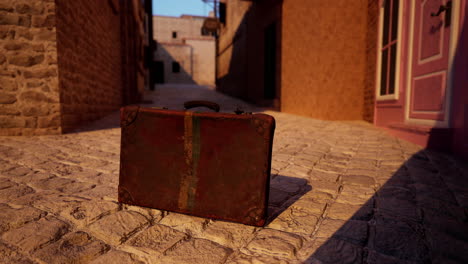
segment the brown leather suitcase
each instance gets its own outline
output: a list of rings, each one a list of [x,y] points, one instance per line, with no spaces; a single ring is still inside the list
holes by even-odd
[[[121,156],[118,195],[119,202],[215,219],[219,219],[257,226],[264,226],[267,215],[272,146],[275,124],[274,118],[265,114],[255,114],[236,112],[237,114],[206,112],[179,111],[132,106],[121,108]],[[216,110],[220,109],[215,103],[197,101],[185,103],[186,108],[205,106]]]

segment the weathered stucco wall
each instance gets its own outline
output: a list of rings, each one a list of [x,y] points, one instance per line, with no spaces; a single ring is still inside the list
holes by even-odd
[[[351,1],[343,0],[331,1],[309,0],[284,0],[282,15],[282,58],[281,109],[286,112],[309,116],[315,118],[331,120],[363,120],[364,91],[366,74],[366,53],[367,1]]]
[[[84,122],[97,119],[120,107],[122,102],[122,66],[120,44],[120,18],[113,10],[108,1],[78,0],[71,1],[65,0],[57,0],[57,40],[60,94],[62,113],[62,126],[65,131],[69,130]]]
[[[2,0],[0,6],[0,135],[22,135],[45,134],[57,134],[61,132],[60,123],[59,90],[58,86],[56,48],[55,5],[53,0],[27,0],[22,1]]]
[[[193,70],[192,53],[193,55],[192,47],[188,45],[175,43],[164,43],[158,42],[158,45],[155,57],[155,61],[162,61],[164,64],[164,79],[165,83],[194,83],[192,76]],[[172,72],[172,62],[178,62],[180,66],[180,72]]]
[[[192,57],[193,69],[193,73],[192,77],[194,81],[198,84],[203,85],[215,85],[215,39],[206,39],[200,38],[198,39],[188,39],[185,41],[187,45],[191,46],[193,51]]]

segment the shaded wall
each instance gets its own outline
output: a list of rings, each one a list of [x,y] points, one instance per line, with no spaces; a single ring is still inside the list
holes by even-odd
[[[107,1],[79,0],[72,1],[64,0],[57,0],[57,41],[59,76],[60,95],[62,114],[62,126],[65,132],[84,122],[97,119],[120,107],[122,100],[122,92],[120,36],[120,18]]]
[[[364,100],[363,96],[366,79],[366,67],[367,1],[350,1],[344,0],[330,1],[308,0],[284,0],[283,4],[282,35],[282,71],[281,94],[281,111],[322,119],[335,120],[359,120],[363,118],[364,108]]]
[[[155,61],[162,61],[164,64],[164,83],[176,83],[183,84],[181,83],[193,84],[194,82],[192,78],[193,70],[193,50],[190,45],[171,43],[164,43],[158,42],[158,45],[155,57]],[[180,66],[180,72],[172,72],[172,62],[178,62]]]
[[[451,147],[454,152],[468,160],[468,79],[468,4],[466,0],[461,2],[460,18],[459,39],[454,58],[454,65],[455,70],[453,74],[453,100],[451,112],[453,116],[452,118],[453,134]]]
[[[1,0],[0,5],[0,135],[20,135],[57,134],[61,132],[57,63],[56,52],[56,39],[55,6],[54,1],[28,0],[23,1]]]
[[[281,80],[281,0],[251,2],[235,0],[226,1],[227,8],[226,15],[226,24],[222,26],[218,40],[217,55],[217,87],[219,91],[234,96],[239,97],[251,102],[265,106],[275,106],[279,107],[278,100],[266,99],[264,94],[265,84],[265,30],[275,22],[276,40],[275,51],[276,57],[274,81],[276,89],[276,95],[279,99]]]
[[[220,35],[217,42],[217,54],[216,58],[217,70],[216,68],[217,89],[222,92],[243,99],[247,99],[247,79],[246,75],[247,63],[247,42],[246,32],[247,28],[246,15],[252,3],[247,1],[231,0],[224,0],[227,6],[226,11],[226,23],[220,28]]]

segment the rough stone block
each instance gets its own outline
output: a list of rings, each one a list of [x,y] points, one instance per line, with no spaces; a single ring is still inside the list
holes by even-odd
[[[136,247],[143,248],[143,250],[147,251],[147,249],[152,250],[156,252],[161,253],[165,251],[183,239],[187,238],[186,234],[175,230],[166,226],[162,225],[155,225],[144,230],[140,233],[128,241],[126,244]]]
[[[124,242],[132,235],[136,232],[140,230],[148,224],[148,220],[144,216],[139,213],[131,211],[119,211],[119,212],[108,215],[95,222],[89,226],[90,231],[97,237],[113,245],[118,245]]]
[[[322,244],[318,247],[314,254],[310,257],[310,261],[312,259],[320,260],[315,263],[349,263],[349,264],[356,263],[362,263],[363,253],[362,248],[353,244],[338,239],[332,238],[327,240]],[[315,262],[306,262],[307,263],[313,263]]]
[[[0,77],[0,90],[11,91],[15,91],[18,89],[18,85],[17,80],[13,79],[15,78]],[[5,96],[1,95],[0,94],[0,98],[3,98]],[[0,54],[0,60],[1,58],[2,54],[1,56]],[[1,100],[3,99],[0,99]]]
[[[355,220],[368,220],[371,216],[373,212],[373,210],[371,206],[359,206],[348,204],[347,204],[336,203],[332,204],[327,215],[327,217],[334,219],[345,220],[351,219],[351,218]]]
[[[248,244],[247,249],[253,252],[273,256],[287,258],[294,258],[298,250],[302,247],[303,241],[301,237],[296,235],[271,229],[264,229],[257,233],[256,237]]]
[[[40,218],[45,216],[46,212],[31,207],[27,207],[16,209],[11,207],[5,204],[0,204],[0,233],[13,229],[18,228],[29,222],[38,220]]]
[[[20,20],[18,15],[7,13],[1,12],[0,17],[0,25],[16,25],[19,23],[19,19]]]
[[[40,54],[42,55],[15,55],[10,57],[8,61],[9,61],[9,63],[13,65],[25,67],[29,67],[42,63],[44,60],[44,55]]]
[[[29,264],[33,264],[38,263],[30,259],[24,255],[20,253],[16,249],[9,246],[5,244],[0,242],[0,258],[3,263],[14,263]]]
[[[12,104],[16,102],[17,100],[16,95],[12,93],[8,93],[0,91],[0,104]]]
[[[136,255],[122,251],[112,250],[107,253],[101,256],[90,262],[90,264],[110,264],[108,263],[117,264],[126,264],[130,263],[135,264],[143,264],[146,262],[141,261]]]
[[[57,240],[68,231],[68,225],[62,221],[59,220],[52,217],[47,217],[39,219],[38,221],[29,223],[17,229],[11,230],[3,234],[2,237],[3,240],[8,243],[14,245],[27,252],[34,250],[47,243],[53,240]]]
[[[239,248],[244,246],[253,238],[255,229],[254,227],[240,224],[220,221],[214,221],[207,226],[207,227],[199,236],[203,238],[208,239],[224,246],[232,248]]]
[[[191,239],[191,240],[183,242],[177,245],[172,249],[165,252],[164,256],[160,258],[161,263],[173,264],[186,263],[214,263],[212,264],[220,263],[224,263],[232,252],[232,250],[228,248],[223,247],[217,244],[207,240],[201,239]]]
[[[66,235],[58,241],[38,250],[34,254],[35,257],[40,259],[46,263],[54,264],[79,263],[87,263],[109,251],[110,247],[101,241],[97,240],[86,233],[81,231],[77,231]]]
[[[191,234],[197,234],[203,231],[206,224],[209,220],[202,218],[181,214],[169,212],[159,223],[170,227],[185,233]]]
[[[57,74],[57,69],[55,68],[51,68],[47,69],[39,69],[32,71],[24,71],[23,76],[28,79],[31,78],[42,78],[55,77],[59,74]]]

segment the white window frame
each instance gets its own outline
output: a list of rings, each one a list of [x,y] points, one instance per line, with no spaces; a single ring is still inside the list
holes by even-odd
[[[381,79],[382,48],[382,40],[384,17],[384,0],[380,2],[379,15],[378,41],[377,71],[376,76],[377,74],[376,87],[376,101],[393,100],[399,100],[400,84],[400,79],[401,53],[402,47],[403,11],[406,1],[399,1],[398,18],[397,50],[395,68],[395,81],[394,94],[380,95]]]

